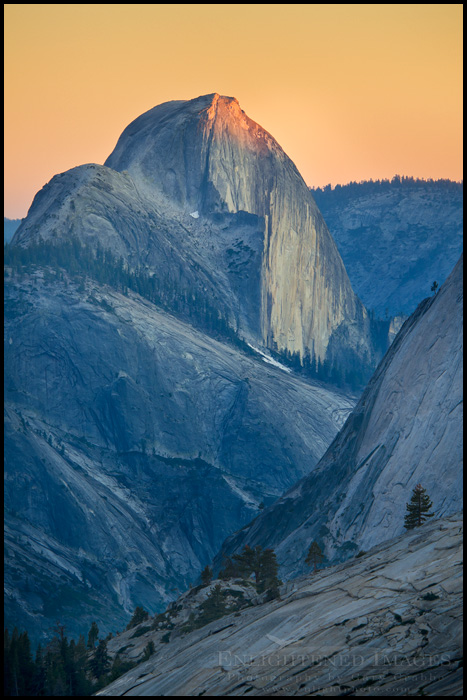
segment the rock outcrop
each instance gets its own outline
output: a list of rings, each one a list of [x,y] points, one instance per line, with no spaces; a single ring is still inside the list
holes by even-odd
[[[148,659],[96,694],[103,696],[301,696],[354,695],[397,696],[401,695],[462,696],[462,516],[454,515],[424,525],[373,549],[364,556],[292,581],[282,587],[280,599],[235,612],[187,634],[182,631],[189,598],[182,599],[173,607],[171,632],[151,630],[140,636],[132,630],[110,640],[108,647],[112,657],[120,651],[122,659],[141,659],[144,647],[152,639],[156,652]]]
[[[250,521],[258,512],[316,464],[355,403],[345,395],[299,379],[279,367],[210,338],[134,294],[125,295],[88,281],[83,289],[69,279],[47,281],[43,269],[8,281],[5,293],[5,401],[6,623],[26,627],[34,638],[60,618],[70,634],[85,633],[95,618],[103,632],[121,625],[138,603],[157,611],[195,579],[218,550],[227,535]]]
[[[438,517],[462,509],[462,357],[463,261],[462,257],[436,296],[425,300],[405,323],[379,366],[345,425],[311,474],[305,477],[260,515],[249,527],[234,535],[225,543],[224,551],[228,553],[247,544],[274,547],[286,577],[306,570],[304,559],[311,541],[317,540],[329,561],[342,561],[356,553],[403,532],[405,508],[415,486],[419,481],[426,488],[433,502],[433,511]]]
[[[154,108],[137,119],[124,131],[106,165],[118,171],[128,171],[139,188],[158,200],[160,192],[186,212],[197,212],[208,216],[220,212],[236,213],[242,211],[261,217],[264,223],[261,281],[261,336],[265,345],[304,354],[307,347],[311,354],[324,361],[332,332],[346,328],[352,348],[360,355],[363,344],[370,357],[369,325],[365,309],[353,293],[339,254],[314,201],[297,169],[270,134],[248,117],[235,99],[215,94],[184,102],[171,102]]]
[[[54,178],[36,197],[13,242],[24,246],[32,239],[77,235],[80,239],[107,247],[134,266],[139,264],[193,289],[201,289],[221,307],[229,311],[231,325],[246,337],[269,348],[301,355],[347,369],[374,368],[381,355],[380,343],[375,337],[365,308],[353,292],[340,255],[309,190],[291,160],[272,137],[242,111],[236,99],[213,94],[186,101],[176,101],[159,105],[136,119],[124,131],[104,166],[84,165]]]

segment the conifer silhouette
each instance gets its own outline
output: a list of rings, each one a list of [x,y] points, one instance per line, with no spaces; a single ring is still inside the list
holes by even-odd
[[[316,541],[313,541],[310,546],[305,562],[306,563],[314,566],[313,571],[316,572],[318,563],[320,563],[324,556],[321,549]]]
[[[422,525],[426,518],[433,517],[434,513],[429,513],[432,503],[424,488],[423,488],[421,484],[417,484],[413,491],[410,502],[406,505],[407,513],[404,519],[404,528],[409,529]]]
[[[209,585],[211,583],[213,576],[213,572],[212,568],[207,565],[206,566],[201,573],[201,577],[202,585],[205,586]]]

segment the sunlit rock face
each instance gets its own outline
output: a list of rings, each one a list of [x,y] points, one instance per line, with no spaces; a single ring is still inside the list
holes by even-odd
[[[224,552],[231,552],[248,543],[274,547],[287,577],[306,570],[304,559],[311,541],[318,541],[328,561],[340,561],[404,531],[404,515],[414,487],[419,483],[426,489],[433,503],[432,512],[439,517],[462,509],[462,358],[462,302],[463,276],[461,258],[435,298],[425,300],[405,323],[369,383],[355,409],[313,472],[300,481],[260,515],[253,523],[225,543]]]
[[[258,335],[267,346],[304,354],[307,347],[312,355],[324,362],[332,334],[339,336],[339,351],[336,344],[331,346],[333,356],[343,355],[350,349],[360,358],[372,359],[369,324],[366,311],[352,290],[340,256],[315,203],[298,170],[271,135],[247,116],[234,98],[220,96],[216,93],[185,102],[168,102],[147,112],[127,127],[105,165],[113,169],[128,172],[148,199],[175,206],[186,213],[210,217],[223,213],[247,212],[261,218],[263,223],[260,278],[261,283],[256,304],[261,309]]]
[[[294,353],[346,370],[367,373],[381,357],[381,342],[374,339],[366,310],[353,291],[340,256],[309,190],[298,170],[271,135],[244,114],[236,99],[212,94],[188,101],[178,101],[161,104],[136,119],[124,131],[104,166],[83,165],[55,177],[38,193],[13,242],[22,245],[39,240],[74,235],[85,242],[110,248],[132,266],[140,266],[162,276],[172,285],[184,286],[202,293],[228,317],[231,325],[243,336],[272,349]],[[382,349],[387,347],[387,334]]]

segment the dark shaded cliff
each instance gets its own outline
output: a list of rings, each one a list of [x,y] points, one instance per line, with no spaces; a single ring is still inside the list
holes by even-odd
[[[45,270],[7,279],[5,294],[5,499],[6,528],[5,595],[7,625],[25,626],[35,638],[59,618],[71,634],[85,633],[94,618],[107,633],[121,626],[138,603],[156,612],[197,577],[222,544],[226,536],[251,520],[262,502],[268,503],[316,464],[354,403],[342,394],[300,381],[285,371],[210,338],[134,294],[124,295],[88,281],[83,289],[68,278],[47,280]]]

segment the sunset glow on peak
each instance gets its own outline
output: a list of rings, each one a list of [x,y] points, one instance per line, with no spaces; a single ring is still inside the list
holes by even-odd
[[[197,94],[231,102],[268,131],[294,161],[308,185],[317,186],[405,175],[426,178],[462,179],[462,4],[363,5],[285,4],[271,5],[171,4],[127,5],[5,4],[5,216],[24,217],[36,192],[55,174],[86,162],[104,162],[126,125],[156,105],[175,100],[192,100]]]

